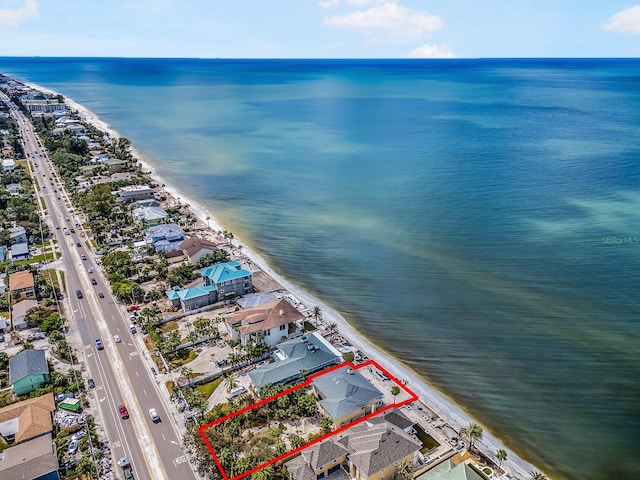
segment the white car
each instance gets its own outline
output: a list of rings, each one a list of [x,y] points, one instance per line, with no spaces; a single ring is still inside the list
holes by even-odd
[[[77,452],[78,448],[78,441],[76,440],[72,440],[69,445],[68,450],[69,454],[73,455]]]
[[[154,408],[150,408],[148,411],[150,417],[154,423],[160,422],[162,420],[161,419],[156,409]]]
[[[114,335],[114,339],[116,343],[120,343],[121,341],[121,339],[119,335]]]

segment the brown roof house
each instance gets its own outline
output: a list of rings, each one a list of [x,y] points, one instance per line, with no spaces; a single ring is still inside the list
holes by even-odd
[[[49,433],[53,430],[52,417],[52,413],[55,409],[53,392],[37,397],[15,403],[0,409],[0,435],[7,444],[18,443],[38,437]]]
[[[35,288],[34,279],[32,273],[28,271],[21,271],[10,274],[9,279],[9,289],[12,296],[17,296],[18,298],[27,297],[35,297]]]
[[[283,337],[300,333],[297,323],[304,320],[305,316],[284,299],[280,299],[236,312],[225,319],[227,329],[233,340],[238,341],[243,345],[260,339],[269,345],[273,346],[282,341]]]
[[[285,463],[292,480],[315,480],[343,468],[353,480],[392,480],[397,473],[397,466],[405,460],[415,465],[417,461],[422,444],[418,439],[392,423],[382,418],[375,423],[367,420],[325,440],[301,451],[301,455]]]
[[[211,253],[218,249],[217,244],[207,240],[196,237],[185,239],[179,246],[179,247],[187,257],[192,264],[197,264],[204,255]]]

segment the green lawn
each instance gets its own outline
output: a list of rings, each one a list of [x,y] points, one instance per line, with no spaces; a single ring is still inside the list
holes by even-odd
[[[208,399],[217,388],[221,384],[224,379],[222,376],[214,380],[201,385],[196,385],[196,390],[202,394],[205,399]]]

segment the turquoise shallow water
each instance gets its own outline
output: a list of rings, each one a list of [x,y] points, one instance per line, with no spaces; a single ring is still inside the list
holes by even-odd
[[[218,218],[263,255],[275,268],[343,313],[358,329],[455,399],[519,453],[557,478],[586,479],[639,478],[640,462],[636,447],[640,432],[639,268],[640,250],[639,136],[640,130],[640,60],[274,61],[136,60],[116,59],[3,59],[0,70],[52,88],[80,102],[130,139],[168,181],[212,209]]]

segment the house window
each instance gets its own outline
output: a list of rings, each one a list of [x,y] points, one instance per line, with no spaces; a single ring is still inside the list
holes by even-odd
[[[286,325],[281,325],[280,328],[281,331],[286,329]]]
[[[265,336],[270,336],[271,332],[272,331],[268,330],[265,332]]]

